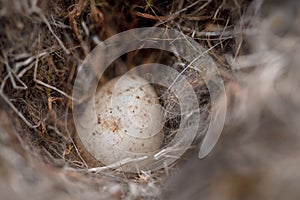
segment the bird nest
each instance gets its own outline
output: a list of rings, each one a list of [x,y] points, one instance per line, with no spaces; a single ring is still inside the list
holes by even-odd
[[[0,55],[1,83],[2,126],[0,141],[0,170],[1,174],[0,189],[4,191],[5,199],[132,199],[140,198],[145,199],[159,198],[162,192],[162,187],[171,173],[175,173],[181,162],[189,157],[188,153],[184,155],[175,162],[155,171],[139,171],[135,173],[125,173],[120,170],[106,168],[98,161],[92,158],[81,145],[77,137],[74,121],[73,98],[74,84],[80,68],[91,51],[103,41],[120,32],[141,27],[157,27],[165,29],[174,29],[183,35],[193,38],[218,69],[218,76],[226,82],[234,78],[224,55],[237,56],[237,50],[242,54],[247,53],[247,46],[240,45],[240,33],[235,29],[248,5],[248,1],[170,1],[134,1],[130,2],[93,0],[61,1],[16,0],[14,1],[0,0],[0,39],[1,51]],[[201,116],[201,125],[189,151],[198,150],[200,142],[209,125],[211,109],[210,94],[202,73],[189,65],[192,63],[180,57],[180,49],[178,54],[150,48],[136,50],[128,52],[111,63],[99,81],[99,87],[109,80],[126,72],[141,64],[158,63],[170,66],[187,79],[195,91]],[[165,87],[154,85],[162,106],[168,111],[164,116],[164,145],[169,144],[179,127],[181,114],[179,102],[175,95]],[[210,67],[204,66],[204,71]]]

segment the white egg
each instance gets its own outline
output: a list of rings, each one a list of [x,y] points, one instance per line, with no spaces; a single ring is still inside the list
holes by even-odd
[[[110,81],[100,88],[95,97],[95,101],[90,101],[81,119],[80,127],[77,131],[82,143],[89,153],[106,166],[128,158],[138,158],[158,150],[162,144],[163,138],[162,123],[162,113],[157,96],[152,86],[144,79],[136,75],[126,74]],[[132,163],[121,168],[126,171],[135,171],[137,163],[140,169],[149,163],[146,162]]]

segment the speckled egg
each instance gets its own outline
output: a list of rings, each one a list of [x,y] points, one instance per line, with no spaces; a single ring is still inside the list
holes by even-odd
[[[91,155],[105,165],[109,165],[128,158],[138,158],[146,155],[159,149],[162,144],[163,136],[162,126],[163,128],[162,111],[157,96],[153,88],[148,81],[136,75],[130,74],[126,74],[110,81],[101,87],[97,92],[94,99],[89,102],[85,111],[81,118],[81,122],[78,131],[79,138],[84,146]],[[134,171],[138,163],[126,166],[125,171]],[[143,168],[142,163],[139,167]]]

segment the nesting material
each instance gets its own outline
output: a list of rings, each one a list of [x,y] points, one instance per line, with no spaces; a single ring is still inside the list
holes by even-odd
[[[154,2],[134,1],[130,3],[123,1],[87,1],[83,0],[73,1],[46,1],[0,0],[0,25],[5,28],[0,29],[1,106],[0,111],[11,111],[2,121],[9,120],[8,125],[1,125],[0,144],[0,186],[1,196],[6,199],[160,199],[161,190],[166,187],[164,182],[179,165],[165,165],[164,170],[148,171],[141,171],[137,174],[121,173],[117,170],[109,170],[107,163],[104,171],[93,169],[100,166],[89,161],[77,143],[76,132],[73,118],[80,113],[72,109],[72,92],[77,74],[85,72],[81,64],[88,54],[102,41],[125,30],[142,27],[152,27],[173,28],[183,33],[182,37],[189,36],[197,40],[215,60],[220,61],[221,77],[226,71],[227,67],[221,54],[234,52],[234,41],[238,35],[233,32],[247,5],[248,0],[232,1],[171,1]],[[101,81],[120,75],[136,66],[147,63],[161,63],[172,67],[184,76],[192,85],[197,95],[203,124],[199,124],[200,132],[205,131],[210,111],[209,96],[200,74],[194,72],[189,66],[195,66],[194,62],[190,63],[181,57],[182,48],[173,55],[153,49],[140,49],[121,56],[112,65]],[[175,137],[181,118],[179,102],[171,95],[165,95],[159,100],[168,112],[164,117],[164,135],[163,148]],[[164,151],[165,155],[175,160],[179,157],[170,157],[170,152]],[[161,38],[153,38],[155,42],[162,44]],[[126,62],[124,66],[118,64],[120,60]],[[181,160],[188,160],[189,156],[183,156]],[[189,98],[185,103],[192,104]],[[130,104],[126,102],[122,106]]]

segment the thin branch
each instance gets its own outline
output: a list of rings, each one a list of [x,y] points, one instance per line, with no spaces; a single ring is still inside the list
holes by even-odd
[[[33,77],[35,82],[43,86],[51,89],[58,92],[63,95],[72,100],[76,100],[74,98],[63,91],[55,87],[41,81],[37,79],[37,74],[38,64],[38,60],[39,60],[37,57],[35,64],[34,73],[34,77]]]
[[[29,122],[26,118],[14,105],[9,99],[3,92],[2,88],[4,87],[1,85],[0,95],[3,99],[12,109],[23,121],[27,126],[34,129],[35,128],[39,127],[41,123],[40,121],[38,124],[34,125]]]
[[[201,53],[188,64],[178,75],[174,80],[170,86],[168,87],[168,91],[169,90],[173,87],[176,82],[182,75],[187,69],[191,67],[197,71],[198,71],[200,70],[191,66],[201,57],[205,54],[207,53],[214,48],[219,45],[220,45],[220,42],[216,44],[205,51]]]
[[[67,106],[66,111],[65,115],[66,115],[64,122],[65,129],[68,135],[69,139],[70,139],[73,146],[74,147],[77,154],[81,161],[84,165],[86,167],[88,167],[88,165],[85,161],[83,157],[81,155],[79,150],[72,137],[68,128],[68,115],[69,109]]]
[[[10,67],[7,57],[7,55],[2,51],[4,58],[4,63],[6,67],[8,74],[9,77],[11,82],[14,89],[27,89],[27,85],[15,74],[14,70]],[[16,80],[22,85],[23,86],[18,86],[16,82]]]
[[[149,19],[157,20],[162,21],[168,19],[168,17],[166,16],[161,16],[153,15],[145,13],[143,13],[136,11],[132,11],[132,15],[133,14],[137,16]]]
[[[122,160],[106,166],[101,167],[91,168],[86,171],[91,172],[98,173],[100,172],[108,169],[119,168],[126,164],[128,164],[134,162],[138,162],[144,160],[148,158],[148,156],[142,156],[144,157],[134,158],[126,158]]]
[[[66,54],[70,54],[70,51],[68,50],[60,39],[54,32],[49,22],[46,17],[42,12],[42,11],[37,5],[37,0],[32,0],[31,3],[31,8],[28,10],[32,13],[35,13],[39,15],[42,19],[43,21],[46,25],[52,34],[58,42],[61,47],[65,52]]]

